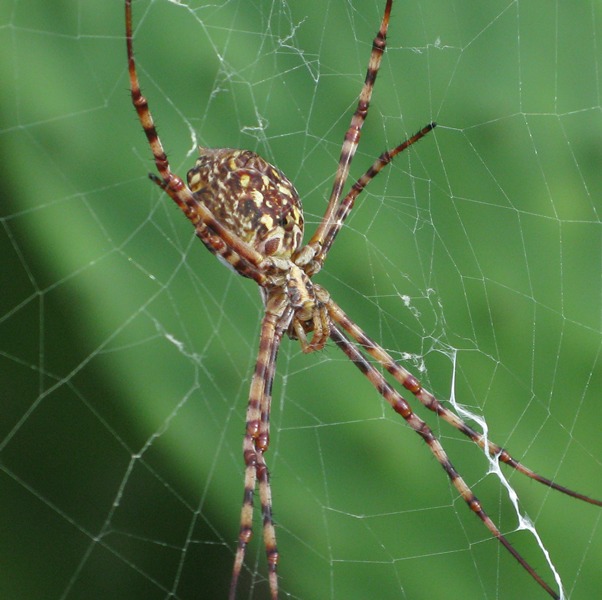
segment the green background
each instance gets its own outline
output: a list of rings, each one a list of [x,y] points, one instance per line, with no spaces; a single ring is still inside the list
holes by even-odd
[[[154,165],[129,100],[121,2],[7,0],[0,8],[0,141],[2,148],[0,347],[2,414],[0,421],[0,595],[4,598],[224,598],[228,587],[243,489],[242,437],[247,393],[256,350],[261,303],[254,283],[224,269],[196,240],[187,221],[145,176]],[[602,113],[601,109],[602,13],[599,3],[434,1],[394,3],[387,51],[352,174],[357,178],[379,153],[434,119],[440,126],[373,182],[350,218],[318,279],[350,315],[444,400],[452,396],[486,418],[491,437],[544,476],[602,498],[601,330],[602,306]],[[282,598],[507,598],[546,597],[467,509],[425,446],[333,346],[309,357],[284,339],[274,389],[270,463],[279,548]],[[193,165],[196,145],[243,147],[257,151],[284,171],[299,189],[309,232],[323,214],[343,135],[354,107],[384,3],[353,0],[189,2],[188,6],[145,0],[134,3],[135,45],[142,83],[175,171],[183,175]],[[602,588],[602,512],[516,475],[510,478],[573,599],[590,598]],[[426,414],[456,465],[505,534],[549,582],[554,581],[531,535],[516,531],[516,516],[480,450]],[[255,527],[239,598],[267,598],[260,527]]]

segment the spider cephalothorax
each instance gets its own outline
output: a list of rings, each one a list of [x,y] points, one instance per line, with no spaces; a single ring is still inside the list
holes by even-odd
[[[141,95],[132,47],[131,0],[126,0],[126,36],[132,100],[152,151],[159,176],[150,176],[176,203],[195,227],[196,234],[210,251],[241,275],[251,278],[259,285],[265,308],[261,329],[258,353],[250,389],[243,446],[245,477],[242,511],[229,598],[234,599],[252,529],[254,492],[258,487],[263,518],[263,533],[268,565],[270,596],[274,600],[278,597],[276,533],[272,517],[271,489],[265,455],[269,445],[271,391],[278,350],[284,334],[299,340],[305,352],[320,350],[330,338],[372,383],[377,391],[425,442],[462,498],[488,529],[543,589],[553,598],[560,597],[508,541],[488,515],[472,491],[453,466],[443,447],[426,422],[416,414],[406,400],[371,362],[376,362],[425,407],[450,424],[497,460],[541,483],[575,498],[602,507],[602,502],[575,492],[537,474],[513,458],[507,451],[472,428],[422,387],[419,381],[346,315],[325,289],[310,280],[320,270],[357,197],[376,175],[398,154],[426,135],[436,125],[432,122],[394,148],[383,153],[343,196],[343,191],[358,144],[385,46],[392,1],[387,0],[381,24],[373,43],[365,81],[360,93],[357,107],[345,136],[326,212],[309,242],[302,247],[303,217],[300,199],[293,185],[280,171],[251,151],[202,148],[200,157],[188,174],[188,186],[171,170],[145,98]]]

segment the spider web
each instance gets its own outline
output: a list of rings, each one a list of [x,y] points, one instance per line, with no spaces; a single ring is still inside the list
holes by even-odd
[[[0,7],[3,175],[0,345],[3,409],[0,464],[2,480],[2,597],[27,598],[189,598],[226,597],[242,499],[242,438],[247,392],[256,352],[261,306],[255,284],[226,270],[202,248],[185,219],[145,177],[153,162],[128,97],[122,1],[46,3],[12,0]],[[602,16],[598,2],[398,2],[393,7],[389,42],[353,171],[357,178],[381,151],[435,119],[439,128],[395,162],[364,192],[319,277],[343,309],[442,399],[451,402],[523,463],[573,489],[602,498],[601,378],[602,318],[601,149],[602,127],[600,80]],[[409,430],[335,347],[304,357],[296,343],[283,340],[274,388],[270,465],[281,562],[281,591],[284,598],[370,598],[469,598],[545,597],[467,509],[419,437]],[[197,144],[254,149],[287,173],[303,197],[309,232],[320,218],[384,4],[345,0],[286,2],[140,0],[134,3],[135,44],[141,79],[175,171],[183,175],[193,162]],[[602,586],[602,512],[491,464],[475,446],[421,410],[440,437],[452,460],[507,537],[550,584],[557,572],[568,598],[591,598]],[[267,598],[262,541],[258,532],[249,548],[240,598]],[[506,485],[517,493],[519,515]]]

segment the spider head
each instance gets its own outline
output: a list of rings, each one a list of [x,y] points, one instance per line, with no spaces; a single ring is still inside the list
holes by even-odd
[[[303,217],[301,201],[295,188],[282,172],[251,151],[200,148],[200,157],[187,175],[188,185],[196,199],[204,204],[222,224],[266,257],[290,259],[302,242],[303,230]]]

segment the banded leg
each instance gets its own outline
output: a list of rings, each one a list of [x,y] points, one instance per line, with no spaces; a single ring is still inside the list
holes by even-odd
[[[320,249],[314,258],[314,260],[319,270],[324,262],[329,250],[342,227],[344,222],[354,205],[355,201],[358,196],[378,173],[392,161],[394,157],[410,146],[417,142],[429,132],[437,126],[435,122],[429,124],[412,136],[394,148],[390,150],[383,152],[371,166],[353,185],[351,189],[338,207],[333,221],[324,236],[324,240]],[[315,271],[311,271],[307,274],[312,275]]]
[[[387,1],[379,31],[373,41],[372,48],[364,84],[360,93],[358,104],[355,112],[351,120],[350,126],[345,135],[329,201],[325,214],[323,218],[309,242],[302,250],[299,257],[294,261],[300,266],[307,264],[320,249],[323,243],[326,232],[331,226],[346,181],[348,177],[350,166],[358,146],[362,127],[367,116],[373,89],[386,45],[386,37],[392,4],[392,0]]]
[[[365,334],[363,330],[353,322],[337,304],[330,300],[328,304],[328,311],[333,321],[338,325],[370,355],[384,367],[396,380],[413,394],[422,404],[469,438],[482,449],[486,450],[490,456],[510,466],[528,477],[562,493],[597,506],[602,506],[602,501],[589,497],[558,484],[538,474],[515,459],[502,447],[492,442],[476,431],[455,414],[440,403],[432,393],[422,387],[421,383],[413,375],[397,362],[379,345]]]
[[[217,257],[222,259],[244,276],[254,279],[260,285],[264,285],[268,279],[259,269],[241,256],[225,243],[221,237],[210,233],[206,225],[200,220],[195,226],[195,233],[209,251]],[[172,194],[167,184],[154,174],[149,174],[149,178],[169,195],[173,198]]]
[[[230,600],[235,600],[237,585],[244,560],[247,546],[252,537],[253,499],[256,483],[259,490],[263,521],[263,534],[268,566],[268,574],[271,599],[278,600],[277,567],[278,556],[275,530],[272,517],[272,503],[268,469],[264,455],[269,445],[269,423],[272,385],[277,355],[283,333],[288,328],[292,314],[292,308],[272,307],[269,300],[262,323],[258,356],[251,384],[246,419],[246,430],[243,442],[243,453],[245,465],[245,476],[243,502],[241,511],[240,528],[229,595]]]
[[[246,272],[261,285],[265,282],[265,278],[258,268],[266,260],[261,254],[217,221],[209,209],[196,198],[181,178],[172,172],[168,160],[158,133],[146,98],[142,95],[138,78],[133,50],[132,17],[131,0],[125,0],[126,39],[131,98],[151,149],[160,179],[151,174],[151,179],[161,187],[180,208],[197,229],[197,234],[212,252],[221,256],[234,255],[244,261]],[[203,233],[208,226],[215,234],[213,240],[206,239]],[[220,237],[219,243],[214,239]]]
[[[558,600],[559,596],[537,573],[532,567],[510,543],[493,522],[484,509],[472,491],[454,467],[442,446],[427,424],[413,412],[406,400],[400,395],[368,361],[364,356],[343,334],[333,323],[330,333],[330,337],[336,344],[368,379],[379,393],[408,424],[426,443],[436,459],[445,471],[452,483],[469,507],[479,518],[487,528],[541,587],[553,598]]]
[[[277,569],[278,557],[275,528],[273,522],[271,488],[269,481],[269,471],[265,461],[265,454],[269,446],[269,430],[272,393],[272,387],[276,365],[277,355],[282,337],[289,325],[293,310],[288,306],[284,315],[279,318],[274,334],[274,339],[271,345],[271,352],[265,374],[266,381],[264,391],[264,400],[262,404],[260,429],[258,438],[255,444],[257,451],[257,475],[262,514],[263,536],[268,568],[268,577],[272,600],[276,600],[278,596]],[[260,339],[260,356],[262,344]]]

